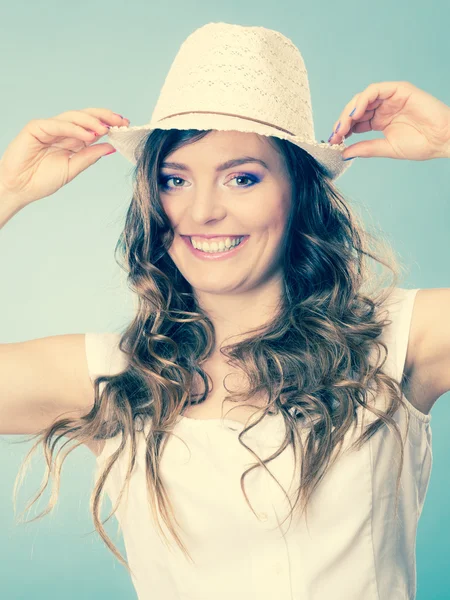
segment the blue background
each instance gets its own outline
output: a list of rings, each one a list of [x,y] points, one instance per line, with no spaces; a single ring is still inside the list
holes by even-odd
[[[374,81],[407,80],[450,105],[449,50],[450,3],[443,1],[322,2],[229,0],[224,6],[207,1],[123,2],[92,0],[88,3],[62,2],[17,2],[3,5],[0,26],[2,126],[0,130],[0,154],[31,118],[48,118],[70,109],[104,106],[129,118],[133,126],[147,123],[170,65],[184,39],[199,26],[214,21],[263,26],[282,32],[299,47],[307,65],[313,103],[316,139],[328,139],[333,125],[348,101]],[[105,157],[51,197],[38,201],[14,216],[0,232],[0,257],[3,281],[1,300],[1,342],[14,342],[57,334],[116,330],[132,318],[133,305],[122,273],[112,256],[131,196],[132,165],[118,153]],[[44,599],[128,600],[136,597],[130,577],[95,534],[88,507],[96,459],[86,448],[79,448],[64,464],[59,503],[50,515],[28,526],[14,523],[12,496],[13,484],[20,464],[32,443],[13,445],[21,437],[4,435],[0,440],[1,487],[0,492],[0,596],[6,600]],[[449,287],[450,168],[448,159],[419,162],[374,158],[357,160],[336,184],[351,203],[365,211],[366,226],[380,227],[407,268],[400,286],[410,288]],[[450,597],[450,546],[449,393],[440,398],[432,411],[434,465],[429,489],[418,532],[417,554],[418,600],[444,599]],[[38,489],[45,467],[39,451],[19,495],[19,512]],[[105,526],[123,554],[124,549],[115,520]],[[348,145],[359,139],[370,139],[382,134],[365,134],[349,138]],[[49,498],[48,490],[38,507],[43,510]]]

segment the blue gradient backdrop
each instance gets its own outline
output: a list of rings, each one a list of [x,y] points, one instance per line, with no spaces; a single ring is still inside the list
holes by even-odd
[[[106,107],[131,119],[131,125],[147,124],[168,69],[181,43],[194,29],[212,21],[264,26],[281,31],[300,48],[308,68],[314,109],[316,139],[328,139],[334,122],[352,96],[374,81],[408,80],[450,105],[450,4],[445,0],[428,1],[323,2],[230,0],[222,5],[205,1],[127,2],[92,0],[88,3],[42,1],[34,4],[22,1],[2,5],[0,24],[1,121],[0,154],[30,119],[51,117],[67,110],[93,106]],[[1,281],[1,342],[13,342],[64,333],[116,330],[131,318],[134,307],[122,273],[114,261],[113,252],[131,196],[131,165],[118,152],[100,160],[63,189],[19,212],[0,232]],[[95,461],[88,449],[78,448],[65,463],[58,506],[49,516],[28,525],[15,524],[12,499],[14,477],[31,443],[15,444],[21,437],[4,435],[0,440],[1,487],[0,492],[0,597],[4,600],[80,600],[128,600],[136,597],[129,575],[94,533],[89,508]],[[352,204],[365,211],[365,223],[381,228],[408,269],[400,285],[412,288],[450,287],[450,160],[411,162],[382,159],[358,159],[337,184]],[[450,598],[450,467],[450,393],[439,399],[432,412],[434,465],[427,499],[419,526],[417,550],[418,600]],[[19,495],[19,511],[39,487],[44,471],[44,460],[38,452]],[[124,547],[114,519],[106,527],[123,554]],[[38,507],[41,512],[50,496],[47,492]],[[368,140],[381,134],[365,134]],[[102,514],[106,517],[109,500]]]

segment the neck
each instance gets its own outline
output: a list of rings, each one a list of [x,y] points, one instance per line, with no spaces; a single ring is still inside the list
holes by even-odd
[[[279,276],[262,285],[239,293],[233,292],[229,294],[213,294],[209,292],[196,291],[197,300],[199,304],[211,320],[214,326],[216,337],[216,348],[213,354],[220,356],[219,348],[225,343],[234,343],[242,341],[251,336],[250,330],[263,326],[271,321],[277,312],[281,297],[282,287],[282,281]]]

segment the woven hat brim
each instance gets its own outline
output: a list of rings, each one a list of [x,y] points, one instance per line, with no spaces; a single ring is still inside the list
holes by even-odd
[[[344,162],[342,158],[342,152],[346,147],[345,143],[330,145],[325,142],[307,141],[303,138],[287,133],[271,126],[233,116],[210,114],[191,113],[184,115],[180,115],[168,118],[162,121],[141,126],[123,127],[112,127],[108,133],[108,142],[127,159],[135,165],[147,137],[155,128],[167,130],[172,128],[184,130],[193,129],[205,130],[236,131],[254,133],[267,136],[273,136],[290,141],[303,149],[310,154],[327,169],[330,177],[335,180],[339,177],[352,165],[352,161]]]

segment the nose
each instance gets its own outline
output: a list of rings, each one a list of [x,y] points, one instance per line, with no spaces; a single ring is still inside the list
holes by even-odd
[[[207,223],[214,220],[220,220],[225,217],[227,211],[225,206],[218,196],[209,189],[202,192],[200,191],[193,195],[191,204],[189,208],[192,221],[199,224]]]

